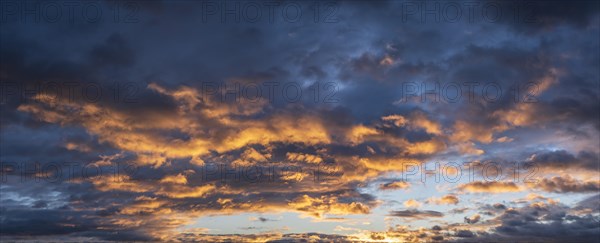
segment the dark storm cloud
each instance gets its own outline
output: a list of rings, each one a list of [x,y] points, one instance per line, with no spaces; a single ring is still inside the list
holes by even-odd
[[[104,66],[113,65],[111,66],[126,68],[134,64],[135,60],[135,56],[133,51],[128,42],[119,34],[113,34],[107,38],[103,44],[98,45],[91,50],[90,55],[93,65]]]
[[[537,182],[534,187],[538,189],[550,192],[563,193],[571,192],[588,193],[594,193],[600,191],[600,182],[596,180],[582,181],[577,180],[568,176],[566,177],[560,177],[544,178]]]
[[[588,151],[581,151],[576,156],[564,150],[558,150],[556,151],[540,151],[536,153],[532,160],[528,161],[534,165],[542,167],[557,168],[563,169],[568,168],[580,168],[589,170],[593,171],[598,169],[598,154]]]
[[[500,217],[503,223],[502,226],[497,227],[496,230],[500,235],[509,235],[514,236],[518,239],[545,239],[557,241],[561,239],[568,240],[578,240],[590,239],[598,237],[597,222],[592,215],[581,217],[572,217],[564,216],[575,221],[571,223],[561,222],[562,217],[556,218],[544,218],[551,221],[549,224],[544,224],[538,221],[545,217],[551,216],[548,211],[541,209],[525,209],[525,212],[521,211],[505,214]]]
[[[579,211],[593,205],[598,203],[598,197],[594,196],[580,202],[578,206],[571,208],[559,203],[536,203],[522,207],[506,209],[501,215],[487,221],[501,224],[488,233],[477,235],[476,241],[491,241],[489,240],[502,241],[508,240],[515,241],[547,241],[552,242],[575,241],[590,241],[590,239],[597,239],[600,233],[598,230],[598,216],[589,211]]]
[[[471,238],[475,236],[475,235],[472,231],[468,230],[460,230],[455,233],[456,238],[457,237],[464,238]]]
[[[600,193],[599,195],[595,195],[587,198],[577,203],[575,209],[589,209],[596,210],[596,211],[600,210]]]
[[[521,17],[520,21],[503,21],[516,30],[525,33],[550,31],[560,25],[568,25],[577,28],[585,28],[594,22],[593,18],[600,10],[600,5],[594,1],[579,0],[573,1],[566,4],[556,1],[487,1],[495,6],[500,6],[503,13],[510,14],[503,20],[507,20]],[[521,16],[516,16],[514,11],[510,11],[517,8],[521,10]]]
[[[96,226],[91,221],[83,219],[82,214],[68,210],[43,210],[21,209],[21,210],[12,208],[9,210],[3,208],[3,218],[2,235],[9,235],[33,236],[48,235],[60,235],[93,230]]]

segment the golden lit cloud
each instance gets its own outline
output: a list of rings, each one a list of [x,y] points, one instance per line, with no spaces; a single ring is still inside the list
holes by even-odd
[[[459,190],[464,191],[478,193],[498,193],[513,192],[517,192],[523,190],[518,185],[513,182],[491,181],[476,181],[460,185],[458,188]]]

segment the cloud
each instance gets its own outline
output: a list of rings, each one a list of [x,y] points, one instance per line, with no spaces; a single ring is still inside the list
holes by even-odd
[[[182,174],[176,174],[178,175],[173,175],[167,176],[160,180],[161,183],[168,183],[179,184],[183,184],[183,185],[187,184],[187,178]]]
[[[305,212],[310,215],[320,218],[325,214],[343,215],[352,214],[368,214],[370,210],[369,206],[364,204],[360,202],[342,203],[338,201],[336,197],[327,198],[323,197],[319,198],[314,198],[307,195],[303,195],[288,203],[289,206],[296,209],[296,210]]]
[[[111,170],[58,183],[30,183],[19,181],[19,172],[2,173],[17,183],[1,184],[2,240],[95,241],[337,241],[557,241],[586,241],[597,238],[597,196],[572,205],[555,193],[591,193],[597,191],[598,134],[600,130],[598,76],[598,33],[598,3],[587,0],[573,3],[539,2],[524,5],[509,1],[495,3],[504,13],[499,21],[469,21],[466,15],[456,23],[420,21],[420,15],[401,14],[406,2],[389,1],[336,3],[336,23],[321,23],[305,13],[299,22],[288,23],[275,14],[275,22],[223,23],[219,17],[198,14],[204,7],[195,3],[175,4],[156,1],[134,2],[138,23],[116,24],[114,20],[89,23],[76,14],[74,23],[27,22],[18,17],[2,22],[0,66],[2,163],[41,161],[41,166],[77,160],[81,166],[105,169],[122,164],[135,165],[136,172],[114,177]],[[427,187],[428,203],[464,206],[443,211],[417,210],[391,211],[385,226],[373,225],[373,231],[357,226],[356,235],[332,235],[317,233],[284,233],[286,228],[273,229],[280,232],[256,233],[259,227],[247,226],[245,234],[210,234],[204,229],[187,229],[211,216],[237,217],[245,213],[297,213],[312,220],[338,220],[347,214],[366,219],[385,217],[385,206],[392,202],[390,190],[407,190],[413,185],[404,181],[384,181],[375,191],[364,187],[404,171],[404,165],[442,159],[484,161],[493,157],[502,163],[516,160],[537,165],[552,177],[524,187],[507,181],[466,183],[456,188],[461,195],[447,194],[445,187]],[[403,103],[403,82],[427,83],[439,82],[442,86],[453,81],[463,88],[460,102],[421,100],[420,93]],[[272,98],[253,101],[242,95],[235,100],[224,89],[207,96],[206,83],[233,89],[236,84],[277,85]],[[76,84],[73,101],[13,90],[15,83],[29,90],[49,82]],[[474,196],[488,198],[490,193],[533,191],[542,195],[513,201],[515,194],[502,194],[502,202],[474,203]],[[279,89],[287,82],[299,84],[303,94],[299,102],[288,102]],[[492,103],[481,98],[485,81],[500,85],[503,95]],[[84,98],[86,82],[93,82],[104,88],[100,100],[91,103]],[[434,219],[436,226],[393,226],[393,219]],[[105,14],[126,6],[109,1],[97,4]],[[463,83],[480,82],[471,101]],[[305,224],[307,231],[327,230],[327,224]],[[70,94],[69,87],[60,87],[49,94]],[[524,87],[531,82],[537,89],[533,95]],[[535,21],[512,21],[523,16],[533,17]],[[452,219],[443,218],[449,213],[465,214]],[[322,85],[330,80],[335,85],[332,90]],[[300,3],[302,10],[314,9],[307,3]],[[255,219],[268,225],[269,218]],[[419,205],[413,198],[406,205]],[[536,102],[524,101],[532,95]]]
[[[264,222],[262,223],[269,221],[278,221],[276,220],[263,217],[250,217],[249,220],[254,221],[255,221]]]
[[[110,36],[106,39],[104,43],[98,45],[91,50],[89,54],[92,61],[94,65],[104,66],[111,65],[115,67],[125,67],[132,66],[135,62],[135,52],[130,46],[129,42],[126,41],[122,35],[115,33]]]
[[[557,150],[555,151],[539,151],[532,155],[527,161],[530,165],[535,166],[542,168],[559,169],[577,169],[577,168],[595,171],[598,167],[597,162],[599,158],[597,153],[592,152],[588,151],[582,151],[575,155],[572,154],[565,150]]]
[[[400,115],[391,115],[385,116],[381,118],[384,122],[388,122],[393,124],[397,127],[402,127],[406,126],[412,130],[423,130],[429,134],[438,135],[442,135],[442,129],[440,124],[434,121],[427,117],[425,113],[417,111],[410,114],[408,119]]]
[[[152,113],[133,116],[122,111],[99,106],[94,104],[56,104],[51,107],[42,105],[42,103],[24,105],[20,106],[19,110],[32,113],[47,122],[66,124],[79,124],[85,127],[89,132],[98,136],[101,141],[108,142],[120,149],[138,153],[140,157],[139,163],[161,166],[170,158],[190,158],[205,155],[212,149],[222,152],[241,148],[250,144],[266,144],[279,141],[288,142],[301,142],[309,144],[324,143],[329,143],[330,139],[325,127],[316,116],[308,117],[295,117],[289,113],[276,115],[266,121],[236,120],[226,116],[232,115],[224,106],[209,106],[205,109],[197,112],[190,112],[191,107],[201,105],[198,91],[190,88],[185,87],[172,91],[167,91],[156,85],[151,85],[150,88],[157,90],[168,98],[172,98],[174,102],[180,103],[175,116],[167,117]],[[205,125],[210,124],[216,125],[212,129],[220,128],[222,136],[207,136],[198,122],[202,120],[206,121]],[[191,138],[185,140],[162,135],[168,130],[180,131]],[[130,120],[152,119],[154,123],[129,123]]]
[[[446,204],[450,205],[451,204],[455,205],[459,203],[459,198],[455,195],[448,194],[450,195],[446,195],[440,198],[432,198],[428,199],[428,203],[443,204],[441,205]]]
[[[324,161],[323,160],[323,159],[316,155],[309,154],[295,153],[287,153],[286,155],[288,160],[293,161],[304,161],[308,163],[311,163],[318,164]]]
[[[391,182],[385,183],[379,185],[379,189],[382,190],[393,190],[402,189],[406,189],[410,187],[410,185],[408,182],[402,181],[395,181]]]
[[[492,220],[501,224],[494,228],[493,234],[489,235],[487,239],[497,238],[498,239],[511,239],[521,241],[552,241],[556,240],[560,241],[567,240],[585,241],[593,238],[595,239],[599,234],[597,230],[598,217],[587,213],[578,213],[571,211],[569,207],[559,204],[534,203],[521,208],[515,208],[506,210],[503,214]]]
[[[465,238],[470,238],[475,236],[475,235],[472,231],[468,230],[458,230],[455,234],[456,237]]]
[[[597,180],[593,180],[583,181],[577,180],[569,176],[561,177],[544,178],[539,181],[532,186],[533,188],[549,192],[562,193],[592,193],[600,191],[600,182]]]
[[[413,209],[414,210],[411,210],[391,211],[388,215],[390,216],[406,218],[425,219],[430,218],[434,218],[443,217],[444,215],[443,213],[436,211],[430,210],[426,210],[422,211]]]
[[[408,200],[403,203],[405,207],[412,208],[419,208],[421,205],[421,203],[413,199],[410,199]]]
[[[489,181],[476,181],[460,185],[458,188],[459,190],[464,191],[476,193],[496,193],[517,192],[523,190],[513,182]]]
[[[481,217],[479,214],[475,214],[469,217],[465,217],[464,219],[465,223],[472,224],[474,224],[480,221]]]
[[[284,234],[278,233],[266,233],[264,234],[224,234],[220,235],[214,234],[182,234],[172,238],[184,241],[199,241],[222,242],[246,242],[250,241],[255,242],[290,242],[308,239],[312,241],[347,241],[358,240],[356,237],[343,235],[315,233],[288,233]]]

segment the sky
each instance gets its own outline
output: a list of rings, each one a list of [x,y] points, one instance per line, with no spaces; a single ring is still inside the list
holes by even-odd
[[[251,1],[24,1],[0,0],[0,241],[118,241],[349,242],[596,242],[600,237],[600,3],[593,1]]]

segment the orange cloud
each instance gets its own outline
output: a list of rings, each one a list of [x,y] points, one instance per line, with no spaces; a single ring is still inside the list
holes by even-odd
[[[459,198],[454,195],[446,195],[440,198],[432,198],[428,199],[429,204],[430,203],[441,204],[453,204],[455,205],[459,203]]]
[[[417,201],[413,199],[410,199],[408,200],[403,203],[405,207],[413,208],[417,208],[421,206],[421,205],[422,204]]]
[[[314,198],[307,195],[303,195],[288,203],[289,206],[299,211],[306,212],[310,215],[319,218],[323,217],[324,214],[345,215],[350,214],[367,214],[370,212],[370,208],[362,203],[358,202],[342,203],[338,201],[337,197],[327,197],[323,196],[319,198]]]
[[[491,182],[483,181],[477,181],[465,184],[458,187],[459,190],[464,191],[479,193],[496,193],[513,192],[517,192],[523,190],[517,186],[514,182],[510,182],[490,181]]]

